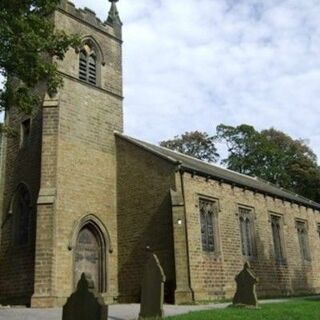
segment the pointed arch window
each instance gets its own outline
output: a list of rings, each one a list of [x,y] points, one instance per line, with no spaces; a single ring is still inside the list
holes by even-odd
[[[285,259],[283,230],[283,220],[281,216],[275,215],[271,215],[271,224],[273,243],[274,247],[274,251],[275,257],[277,262],[281,263],[285,263]]]
[[[218,206],[216,201],[205,199],[199,199],[200,218],[201,228],[201,232],[202,250],[208,252],[213,252],[217,253],[219,251],[218,242],[218,221],[217,217],[218,211]]]
[[[17,190],[14,197],[13,207],[14,221],[14,239],[15,245],[19,246],[28,244],[30,237],[30,231],[31,209],[31,197],[29,192],[27,188],[24,184],[20,184]]]
[[[301,256],[304,261],[311,261],[310,250],[309,245],[308,234],[308,230],[306,221],[304,221],[296,220],[296,228],[297,230],[299,243]]]
[[[93,85],[97,85],[97,56],[96,51],[93,45],[88,43],[87,43],[85,44],[84,44],[80,52],[79,63],[79,79],[80,79],[89,83]]]
[[[238,208],[239,212],[240,232],[241,240],[242,252],[243,256],[248,257],[246,258],[251,258],[256,256],[255,243],[254,235],[253,214],[253,210],[250,208],[242,207]]]

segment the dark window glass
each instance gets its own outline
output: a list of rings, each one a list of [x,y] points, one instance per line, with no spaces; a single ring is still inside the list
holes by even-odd
[[[25,119],[21,124],[21,147],[26,147],[29,143],[30,139],[31,127],[31,120],[29,119]]]
[[[300,250],[302,259],[308,261],[310,261],[311,260],[309,248],[308,234],[307,229],[306,222],[302,221],[296,221],[296,226],[298,235]]]
[[[251,209],[247,208],[239,207],[239,214],[240,230],[242,253],[244,256],[251,257],[255,255],[254,250],[254,240],[253,233],[254,235],[253,222],[253,214]]]
[[[320,223],[318,223],[317,226],[317,231],[320,238]]]
[[[282,236],[282,220],[280,216],[271,215],[271,224],[273,240],[275,257],[277,261],[282,262],[283,262],[285,258],[284,254]]]
[[[217,228],[215,221],[216,203],[213,201],[201,199],[199,201],[200,213],[201,231],[202,245],[202,249],[205,251],[213,252],[217,250],[216,238],[217,234],[216,228]]]

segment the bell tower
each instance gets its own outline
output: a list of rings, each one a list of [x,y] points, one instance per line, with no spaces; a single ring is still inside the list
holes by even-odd
[[[114,131],[123,131],[122,88],[121,22],[116,4],[117,0],[110,0],[111,4],[107,19],[103,23],[89,8],[77,9],[72,2],[62,0],[54,14],[54,21],[56,29],[79,35],[82,41],[78,50],[70,49],[63,61],[57,61],[59,70],[64,80],[64,86],[54,98],[45,96],[42,109],[41,170],[39,193],[36,204],[37,214],[35,245],[34,291],[31,302],[32,307],[51,307],[64,305],[66,299],[74,289],[77,281],[83,271],[89,274],[108,303],[113,302],[118,296],[117,263],[116,163]]]

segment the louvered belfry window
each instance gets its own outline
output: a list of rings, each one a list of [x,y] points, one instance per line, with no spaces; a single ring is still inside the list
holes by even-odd
[[[87,44],[85,44],[82,49],[80,53],[79,66],[79,78],[82,80],[94,85],[96,85],[97,81],[97,63],[96,54],[94,50]]]
[[[215,214],[216,210],[216,202],[204,199],[199,200],[200,215],[201,229],[201,233],[202,247],[203,251],[213,252],[217,251],[217,226]]]

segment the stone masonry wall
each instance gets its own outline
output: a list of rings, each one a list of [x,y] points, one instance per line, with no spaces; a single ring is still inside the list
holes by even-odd
[[[254,223],[254,234],[257,256],[249,261],[260,280],[257,289],[259,296],[275,296],[320,293],[320,253],[318,249],[320,245],[320,240],[316,225],[320,222],[320,216],[318,211],[267,196],[224,183],[190,174],[184,173],[183,178],[188,232],[191,287],[194,293],[195,300],[207,300],[225,297],[231,298],[235,291],[235,284],[234,277],[241,269],[246,259],[242,256],[238,210],[238,205],[246,206],[252,208],[255,216]],[[200,218],[198,205],[199,197],[208,197],[218,201],[220,209],[218,216],[219,240],[220,251],[216,254],[204,252],[201,247]],[[283,229],[286,264],[278,264],[275,259],[270,217],[272,213],[283,217],[284,225]],[[295,221],[296,218],[306,220],[308,227],[308,235],[311,257],[311,262],[304,262],[301,257]]]
[[[95,23],[88,21],[87,13],[93,15],[89,10],[78,15],[74,13],[73,5],[68,4],[67,11],[60,9],[55,13],[55,23],[58,29],[62,29],[72,33],[77,33],[84,38],[91,38],[97,44],[100,56],[97,66],[98,83],[96,87],[78,79],[79,69],[79,53],[73,49],[69,50],[64,60],[58,63],[59,70],[64,78],[64,86],[60,91],[54,103],[51,109],[57,119],[57,126],[52,127],[53,133],[52,138],[44,136],[48,143],[44,143],[42,179],[38,208],[43,213],[40,218],[42,222],[38,227],[39,234],[37,239],[35,292],[32,303],[33,307],[49,307],[62,305],[74,288],[74,252],[70,246],[72,239],[78,237],[74,233],[80,220],[90,215],[100,221],[109,234],[109,238],[105,239],[108,248],[112,247],[113,252],[105,252],[107,263],[106,277],[107,289],[103,296],[108,303],[113,303],[118,295],[117,265],[118,261],[117,242],[116,173],[115,143],[114,130],[121,131],[123,127],[122,110],[122,85],[121,40],[112,35],[111,28],[97,28]]]
[[[0,303],[19,304],[29,305],[34,288],[34,256],[35,238],[36,212],[36,204],[39,190],[40,180],[41,144],[42,120],[41,110],[35,110],[33,117],[20,113],[13,105],[6,114],[6,123],[15,131],[16,135],[5,137],[4,161],[3,168],[4,175],[1,177],[3,186],[3,195],[1,228],[0,267]],[[11,203],[17,186],[23,182],[29,190],[31,195],[31,214],[29,226],[29,239],[28,243],[22,246],[15,244],[14,238],[15,212],[12,211]],[[21,123],[28,118],[31,118],[31,128],[29,141],[26,146],[21,146]]]
[[[143,267],[146,260],[146,246],[150,246],[152,250],[157,254],[166,276],[166,294],[165,298],[167,302],[173,302],[173,298],[175,282],[174,252],[173,241],[172,213],[170,195],[170,189],[174,184],[174,166],[166,161],[118,137],[117,142],[118,194],[118,228],[119,250],[119,281],[120,301],[127,302],[138,302],[140,298],[140,291]]]

